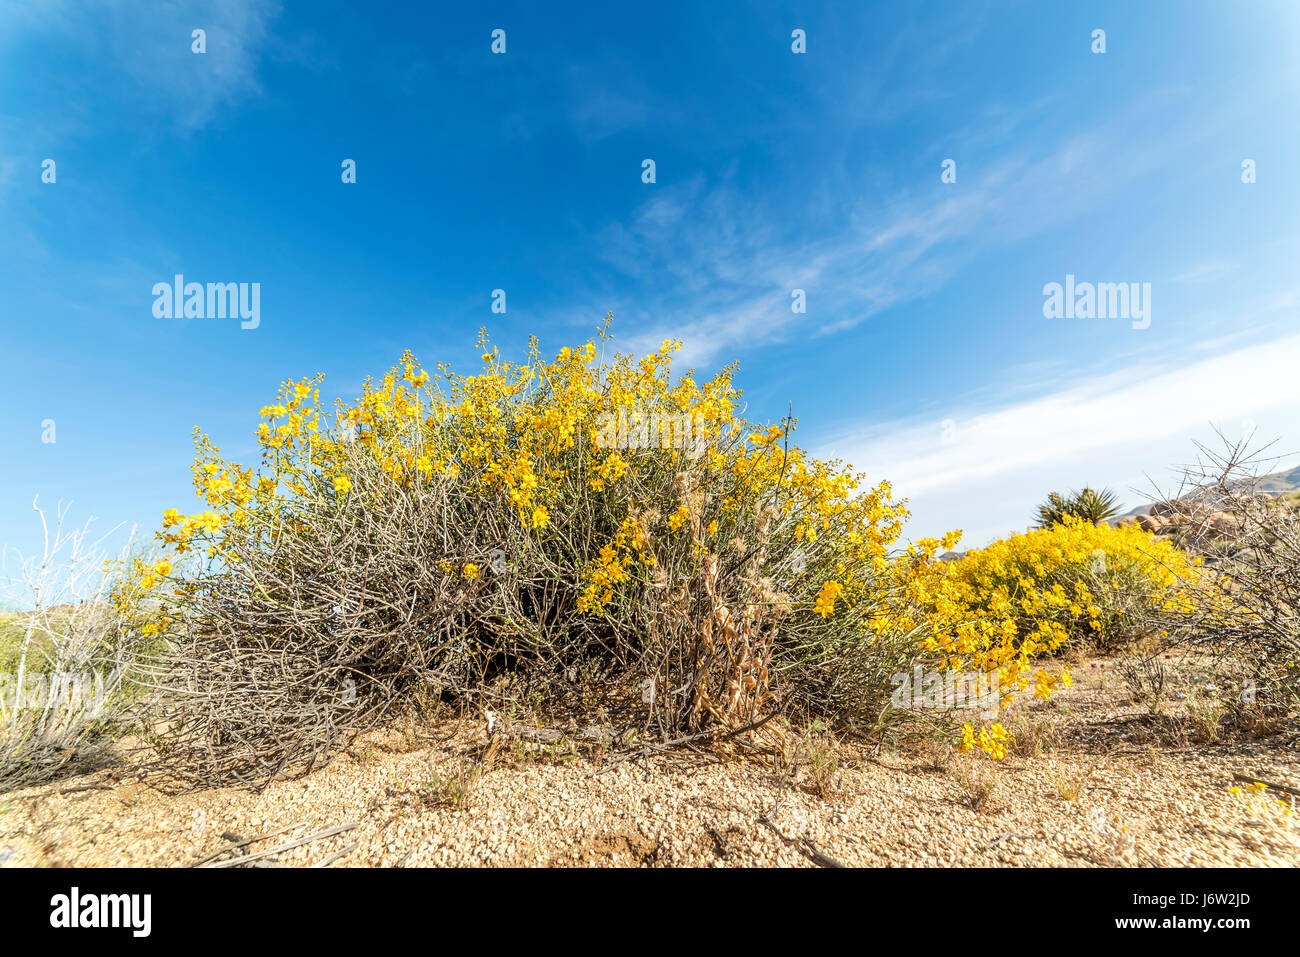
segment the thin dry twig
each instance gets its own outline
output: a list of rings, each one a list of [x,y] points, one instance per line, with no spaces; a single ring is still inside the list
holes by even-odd
[[[274,831],[254,837],[243,839],[239,839],[232,835],[222,835],[234,838],[233,842],[193,863],[191,867],[199,867],[223,855],[243,847],[278,836],[299,826],[299,824],[291,824]]]
[[[329,866],[356,850],[359,846],[359,842],[353,842],[332,853],[321,860],[310,866],[314,868],[321,868]]]
[[[240,866],[254,862],[276,854],[290,850],[313,841],[343,833],[359,826],[359,822],[351,822],[329,828],[259,852],[205,865],[212,868],[220,868]]]

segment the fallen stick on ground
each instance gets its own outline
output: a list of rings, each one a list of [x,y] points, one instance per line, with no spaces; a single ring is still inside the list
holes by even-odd
[[[735,738],[742,734],[760,728],[776,715],[776,711],[764,717],[738,729],[719,735],[717,728],[691,734],[661,743],[646,742],[636,746],[633,750],[607,761],[603,767],[587,776],[591,778],[601,775],[627,761],[649,758],[652,753],[667,753],[683,745],[689,746],[694,742],[712,738],[719,742]]]
[[[554,728],[535,728],[521,724],[512,724],[507,729],[506,733],[542,743],[554,743],[567,737],[580,741],[592,741],[608,743],[616,737],[614,729],[591,726],[574,731]]]
[[[321,868],[326,867],[346,856],[356,850],[359,846],[359,842],[355,841],[339,850],[332,853],[326,857],[312,865],[313,868]]]
[[[233,838],[233,842],[217,851],[209,854],[190,866],[199,867],[224,854],[245,846],[278,836],[300,825],[298,824],[290,824],[278,830],[246,839]],[[222,837],[228,837],[224,833]]]
[[[780,800],[767,814],[759,818],[759,822],[770,829],[786,844],[793,846],[820,866],[828,868],[846,868],[844,864],[825,854],[806,836],[792,837],[784,833],[769,819],[768,815],[775,812],[780,806]]]
[[[111,790],[114,785],[102,784],[95,784],[93,785],[86,785],[54,790],[50,790],[28,795],[18,795],[14,797],[17,799],[36,799],[49,796],[61,795],[94,790]]]
[[[1027,834],[1016,834],[1008,831],[1000,834],[987,844],[979,849],[983,851],[1002,846],[1006,842],[1017,839],[1032,840],[1034,836]]]
[[[820,851],[812,841],[806,837],[793,838],[786,835],[778,829],[774,823],[762,817],[759,821],[773,831],[781,840],[797,849],[822,867],[831,868],[845,868],[845,865]]]
[[[206,865],[211,868],[219,868],[236,866],[249,863],[279,853],[289,850],[322,838],[345,832],[359,826],[359,822],[350,822],[312,834],[260,852]]]
[[[1277,791],[1294,795],[1300,796],[1300,788],[1290,785],[1276,783],[1254,776],[1234,772],[1233,777],[1235,781],[1255,784],[1256,783],[1265,785],[1267,787]]]

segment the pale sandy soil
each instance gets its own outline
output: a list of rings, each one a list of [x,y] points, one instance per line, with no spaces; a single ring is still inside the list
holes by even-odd
[[[1075,687],[1060,693],[1055,706],[1019,704],[1002,720],[1019,731],[1022,750],[1044,749],[1038,756],[1014,753],[1000,763],[932,750],[872,754],[846,749],[821,795],[804,768],[791,778],[760,757],[693,766],[681,758],[611,765],[588,753],[565,759],[566,748],[502,747],[484,762],[486,729],[465,725],[450,741],[438,745],[401,728],[373,734],[329,766],[300,780],[277,782],[261,794],[231,789],[169,796],[137,782],[62,793],[60,789],[111,783],[108,771],[0,796],[0,866],[191,865],[236,841],[273,834],[238,853],[265,851],[338,825],[358,826],[260,859],[260,865],[399,866],[673,866],[817,866],[817,856],[848,865],[933,866],[1295,866],[1300,863],[1300,814],[1286,814],[1275,791],[1232,793],[1234,772],[1300,789],[1300,756],[1285,735],[1197,744],[1181,724],[1154,719],[1125,698],[1111,661],[1078,665]],[[466,799],[451,803],[458,770],[473,778]],[[994,784],[981,804],[979,780]]]

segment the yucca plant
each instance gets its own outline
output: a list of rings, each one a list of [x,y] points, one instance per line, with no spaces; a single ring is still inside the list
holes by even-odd
[[[1093,524],[1098,524],[1115,516],[1119,511],[1118,499],[1110,489],[1104,489],[1099,492],[1087,487],[1079,491],[1072,492],[1067,496],[1055,491],[1050,493],[1046,501],[1038,509],[1039,517],[1037,525],[1042,528],[1049,528],[1057,524],[1061,524],[1067,515],[1072,515]]]

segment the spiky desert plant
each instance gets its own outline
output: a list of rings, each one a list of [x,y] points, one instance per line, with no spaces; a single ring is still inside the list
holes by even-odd
[[[1062,523],[1066,514],[1072,514],[1069,509],[1070,503],[1067,497],[1053,490],[1048,496],[1045,502],[1038,507],[1038,516],[1037,527],[1046,528]]]
[[[1118,499],[1110,489],[1103,489],[1099,492],[1089,487],[1065,496],[1058,492],[1052,492],[1038,510],[1039,516],[1037,524],[1039,528],[1048,528],[1061,523],[1068,514],[1093,524],[1098,524],[1117,515],[1119,510]]]

